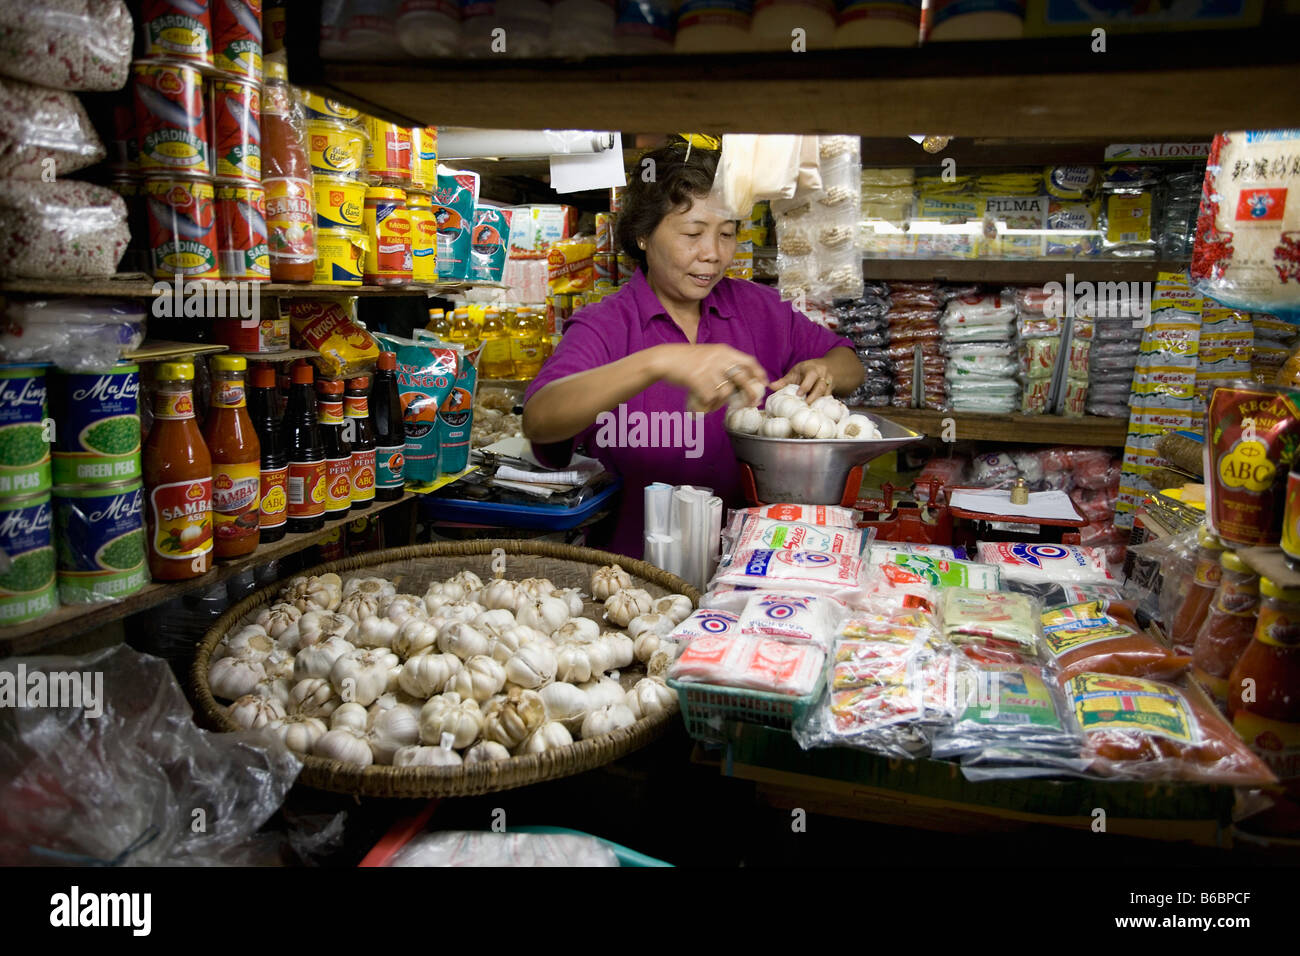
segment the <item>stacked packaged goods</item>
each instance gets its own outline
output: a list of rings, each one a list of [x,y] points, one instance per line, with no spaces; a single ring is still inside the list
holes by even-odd
[[[893,363],[889,354],[888,314],[890,307],[888,288],[884,283],[866,283],[863,298],[837,304],[834,310],[839,332],[852,340],[865,371],[864,383],[845,401],[851,406],[884,407],[889,405],[893,394]]]
[[[1009,413],[1019,407],[1020,384],[1017,377],[1016,347],[1014,343],[1016,310],[1014,291],[1008,290],[990,295],[960,290],[968,293],[949,299],[939,323],[943,353],[947,358],[946,379],[948,406],[955,411],[965,411]],[[1055,353],[1048,358],[1037,345],[1049,343],[1051,339],[1033,339],[1034,346],[1029,350],[1029,368],[1032,374],[1046,361],[1049,384]]]
[[[945,300],[937,283],[889,283],[890,308],[886,315],[889,339],[888,355],[893,363],[894,386],[891,405],[895,407],[916,407],[943,409],[946,403],[945,371],[946,363],[940,340],[940,315]]]

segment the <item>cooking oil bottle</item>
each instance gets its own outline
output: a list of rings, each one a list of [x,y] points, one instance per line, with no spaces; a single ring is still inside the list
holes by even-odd
[[[450,330],[451,318],[443,309],[432,308],[428,310],[429,319],[426,330],[432,333],[441,340],[447,341]]]
[[[485,312],[483,325],[480,331],[480,340],[482,344],[477,372],[481,378],[496,379],[509,379],[514,375],[514,364],[512,359],[511,336],[499,309],[490,306]]]
[[[448,333],[448,340],[453,343],[465,345],[466,350],[471,350],[477,346],[479,335],[478,327],[472,320],[468,307],[460,306],[454,310]]]
[[[522,306],[516,310],[509,327],[514,378],[520,380],[532,379],[538,374],[545,359],[544,329],[542,321],[533,310]]]

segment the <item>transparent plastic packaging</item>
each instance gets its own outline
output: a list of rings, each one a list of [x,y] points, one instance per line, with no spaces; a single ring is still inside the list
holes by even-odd
[[[739,513],[756,515],[775,520],[834,527],[855,528],[855,514],[852,509],[838,506],[809,505],[785,503],[778,503],[742,509],[731,512],[732,516]]]
[[[621,864],[612,849],[597,838],[575,834],[507,833],[468,831],[443,831],[418,835],[395,853],[386,865],[393,867],[616,867]]]
[[[826,655],[821,649],[810,646],[798,646],[767,638],[738,636],[700,638],[689,643],[673,663],[667,675],[670,680],[728,686],[802,697],[813,693],[822,675]]]
[[[710,592],[702,603],[702,607],[695,611],[683,621],[668,635],[671,640],[678,642],[688,642],[698,638],[735,636],[739,634],[739,623],[738,610],[724,609],[717,604],[708,600],[710,596],[721,599],[723,591],[717,594]],[[727,598],[726,603],[733,607],[743,608],[753,591],[725,592]]]
[[[838,624],[846,609],[842,603],[826,597],[795,595],[776,592],[758,591],[750,597],[739,617],[738,625],[741,635],[769,638],[789,643],[812,645],[828,651],[833,641]]]
[[[21,190],[7,190],[0,194],[0,279],[19,278],[65,278],[113,275],[130,240],[125,203],[120,195],[106,188],[71,180],[52,182],[26,182]]]
[[[857,555],[874,535],[874,529],[861,530],[846,528],[832,528],[784,521],[753,515],[733,512],[723,535],[725,552],[751,550],[757,548],[782,548]]]
[[[140,347],[145,335],[146,311],[138,301],[82,298],[64,298],[47,300],[9,300],[5,305],[4,324],[0,331],[0,360],[7,362],[50,362],[67,371],[83,372],[107,368],[119,361],[122,353]]]
[[[1070,722],[1061,690],[1050,670],[1031,664],[996,663],[973,660],[968,655],[957,680],[957,715],[951,726],[935,739],[933,755],[940,758],[962,757],[969,758],[987,750],[1008,747],[1027,752],[1068,757],[1078,756],[1081,737]]]
[[[6,810],[0,829],[0,865],[266,865],[279,863],[280,839],[258,835],[258,830],[277,812],[303,765],[286,748],[259,732],[214,733],[199,729],[179,684],[165,661],[122,645],[80,657],[57,656],[6,659],[0,669],[15,674],[20,664],[29,676],[39,670],[50,676],[80,674],[81,699],[64,706],[0,708],[0,803]],[[202,808],[205,827],[194,827],[196,808]]]
[[[128,78],[134,38],[132,18],[123,0],[43,0],[37,3],[5,3],[0,7],[0,73],[47,88],[78,91],[106,91],[123,89]]]
[[[1096,672],[1120,676],[1142,677],[1168,680],[1177,678],[1190,663],[1190,657],[1175,654],[1154,638],[1138,629],[1131,606],[1123,603],[1094,600],[1047,611],[1042,616],[1045,645],[1065,681],[1084,672]]]
[[[962,587],[949,587],[940,592],[938,616],[944,638],[955,645],[973,645],[1011,651],[1027,659],[1042,657],[1043,637],[1040,605],[1032,598],[1022,594],[973,589]]]
[[[943,558],[929,555],[872,549],[867,557],[873,567],[880,567],[884,575],[892,581],[904,583],[917,579],[943,590],[970,588],[983,591],[996,590],[1000,584],[997,568],[975,562]]]
[[[50,181],[95,164],[105,157],[105,149],[78,98],[70,93],[46,89],[13,80],[0,79],[0,178]]]
[[[864,571],[864,562],[856,556],[797,550],[756,549],[736,553],[720,565],[709,589],[724,585],[775,588],[782,591],[796,588],[805,593],[825,595],[847,599],[860,588]]]
[[[999,567],[1003,580],[1018,580],[1032,583],[1043,582],[1065,582],[1078,584],[1107,583],[1114,580],[1108,569],[1105,554],[1097,549],[1065,545],[1016,542],[978,542],[979,560]]]
[[[1046,611],[1065,606],[1093,601],[1125,601],[1125,595],[1122,589],[1115,585],[1095,585],[1065,584],[1053,582],[1031,583],[1010,580],[1007,584],[1008,590],[1027,595],[1038,600]]]

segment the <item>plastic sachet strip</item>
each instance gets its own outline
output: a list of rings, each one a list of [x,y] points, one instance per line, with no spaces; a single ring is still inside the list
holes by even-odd
[[[958,587],[942,590],[939,600],[939,614],[943,636],[954,644],[976,644],[1018,651],[1028,657],[1039,657],[1042,641],[1040,609],[1036,601],[1025,595],[1007,592],[974,590]]]

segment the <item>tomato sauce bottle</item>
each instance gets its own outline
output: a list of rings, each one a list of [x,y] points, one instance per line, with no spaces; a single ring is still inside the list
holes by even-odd
[[[210,360],[211,384],[210,412],[205,423],[204,436],[212,460],[214,545],[216,559],[230,558],[252,553],[259,543],[260,467],[260,443],[247,410],[245,381],[247,362],[243,357],[219,355]]]
[[[250,417],[259,440],[260,451],[259,484],[260,495],[259,542],[268,543],[282,539],[286,532],[287,520],[287,504],[288,460],[280,431],[276,377],[273,367],[266,363],[257,363],[252,372],[248,403]]]
[[[146,519],[150,573],[156,581],[184,580],[199,577],[212,568],[213,554],[212,487],[212,460],[195,418],[193,394],[194,368],[192,362],[169,362],[158,366],[153,411],[153,423],[142,451],[143,476],[147,491]]]
[[[342,518],[348,514],[351,506],[351,450],[349,442],[344,439],[344,384],[340,381],[319,381],[317,385],[317,407],[321,437],[327,462],[327,480],[325,514],[328,519]]]
[[[1194,576],[1191,586],[1176,614],[1169,634],[1170,642],[1176,652],[1186,653],[1193,647],[1199,630],[1209,611],[1221,577],[1221,557],[1223,546],[1216,536],[1203,526],[1198,533],[1198,546]]]
[[[396,354],[390,351],[380,351],[370,402],[371,421],[376,443],[376,498],[381,501],[400,499],[404,493],[404,467],[406,439],[404,419],[396,378]]]
[[[1192,675],[1210,693],[1221,708],[1228,702],[1229,674],[1254,635],[1259,608],[1259,576],[1244,563],[1235,551],[1225,550],[1221,558],[1221,580],[1211,607],[1197,635],[1192,656]]]
[[[345,422],[343,436],[350,446],[351,511],[368,510],[375,498],[376,446],[373,436],[369,410],[369,391],[372,383],[368,376],[358,376],[347,380],[345,395]]]
[[[313,384],[314,374],[312,366],[304,362],[293,366],[289,400],[281,426],[281,431],[289,459],[288,474],[288,511],[287,530],[291,533],[311,532],[323,528],[325,512],[327,464],[317,422]]]

